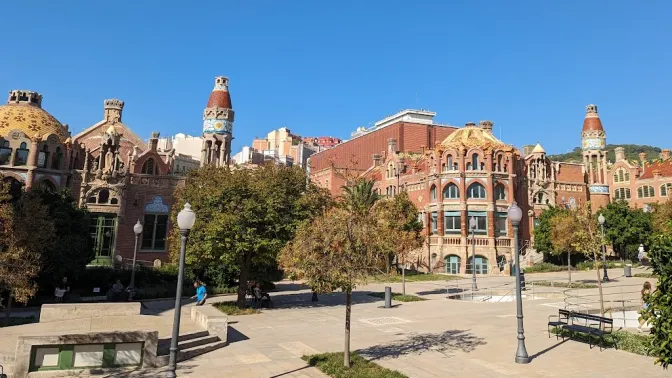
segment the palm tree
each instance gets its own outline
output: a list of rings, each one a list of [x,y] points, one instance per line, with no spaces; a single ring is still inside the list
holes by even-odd
[[[381,197],[373,188],[375,183],[375,180],[358,179],[350,186],[343,186],[344,193],[342,197],[346,208],[352,213],[359,212],[368,212]]]

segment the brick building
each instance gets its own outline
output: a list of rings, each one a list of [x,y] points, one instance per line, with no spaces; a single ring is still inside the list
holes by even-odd
[[[15,90],[9,92],[8,104],[0,106],[0,175],[10,184],[13,194],[20,195],[21,190],[41,186],[52,188],[69,188],[80,206],[88,209],[92,215],[91,233],[96,255],[93,264],[109,265],[115,261],[132,258],[135,239],[132,226],[139,220],[143,223],[143,232],[140,238],[138,260],[150,263],[169,260],[167,234],[172,226],[169,215],[175,189],[184,184],[183,170],[174,171],[175,150],[158,151],[159,133],[152,133],[148,144],[121,121],[125,102],[115,99],[104,100],[103,119],[72,137],[68,126],[62,124],[42,108],[42,95],[33,91]],[[203,116],[203,138],[200,164],[227,165],[230,159],[230,144],[232,137],[233,113],[226,77],[217,77]]]
[[[609,203],[610,170],[606,160],[606,136],[595,105],[588,105],[582,130],[583,164],[550,161],[540,144],[524,148],[522,153],[516,148],[497,139],[492,133],[493,122],[468,123],[460,128],[432,124],[432,112],[405,111],[381,121],[371,130],[359,133],[359,137],[311,157],[310,174],[312,180],[336,194],[340,194],[345,168],[376,181],[375,187],[381,194],[392,196],[403,189],[420,210],[428,242],[425,248],[417,251],[409,268],[438,271],[449,273],[471,273],[472,265],[478,274],[510,274],[513,257],[512,228],[507,218],[507,210],[514,200],[523,210],[524,216],[519,229],[519,246],[526,264],[535,263],[533,232],[536,217],[549,206],[575,207],[590,200],[596,209]],[[472,244],[475,248],[476,258],[472,258]],[[672,160],[668,168],[672,174]]]

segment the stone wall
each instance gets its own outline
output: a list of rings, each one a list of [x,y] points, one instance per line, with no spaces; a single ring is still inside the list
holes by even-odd
[[[66,304],[47,304],[41,306],[39,323],[97,317],[110,316],[117,316],[140,315],[141,307],[141,302],[132,302],[130,303],[88,303]]]

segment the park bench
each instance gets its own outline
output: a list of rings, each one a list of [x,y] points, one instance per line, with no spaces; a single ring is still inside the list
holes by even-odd
[[[556,327],[556,330],[564,340],[564,335],[563,330],[568,330],[570,340],[575,333],[584,334],[588,336],[589,345],[592,350],[592,337],[598,337],[600,349],[604,348],[605,336],[610,336],[616,346],[615,339],[613,335],[613,319],[595,315],[576,312],[571,312],[560,308],[555,321],[551,321],[549,316],[549,331],[551,326]]]

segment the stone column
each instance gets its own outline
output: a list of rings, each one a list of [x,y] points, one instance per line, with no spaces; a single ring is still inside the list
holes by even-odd
[[[31,138],[31,146],[28,157],[27,164],[28,171],[27,172],[25,186],[25,190],[28,191],[32,188],[34,177],[34,171],[36,168],[38,154],[39,142],[41,141],[41,137],[39,134]]]

